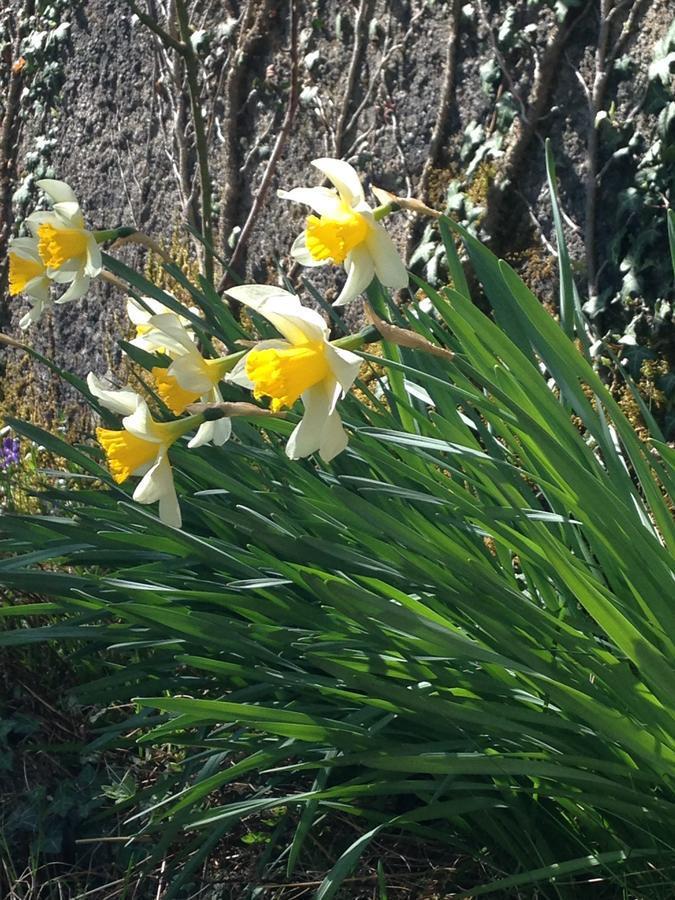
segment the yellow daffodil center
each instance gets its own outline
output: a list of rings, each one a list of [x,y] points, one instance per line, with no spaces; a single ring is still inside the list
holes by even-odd
[[[10,295],[14,296],[21,293],[29,282],[33,279],[44,274],[44,268],[41,263],[29,258],[22,257],[14,253],[9,253],[9,291]]]
[[[246,359],[246,374],[254,385],[254,395],[257,400],[265,396],[271,397],[271,410],[276,411],[284,407],[291,407],[304,391],[326,378],[330,373],[323,343],[313,342],[302,345],[278,349],[270,348],[250,351]]]
[[[38,247],[39,253],[46,267],[52,269],[58,269],[69,259],[86,257],[87,241],[86,232],[81,229],[71,228],[56,228],[49,223],[44,223],[38,227],[39,242]]]
[[[175,377],[169,374],[166,369],[156,367],[151,370],[155,381],[155,385],[158,395],[166,405],[174,414],[179,415],[192,403],[199,399],[199,394],[182,388]]]
[[[351,251],[365,240],[368,232],[368,223],[363,215],[353,210],[343,203],[339,211],[333,216],[321,216],[309,215],[306,225],[305,241],[307,248],[313,258],[318,261],[331,260],[335,263],[342,263]]]
[[[98,427],[96,431],[97,438],[105,453],[110,471],[115,481],[121,483],[131,476],[139,467],[155,461],[160,448],[159,444],[142,439],[124,430],[111,430]]]

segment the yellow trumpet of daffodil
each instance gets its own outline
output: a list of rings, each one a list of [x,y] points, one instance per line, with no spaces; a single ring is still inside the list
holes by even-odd
[[[244,285],[231,288],[226,292],[234,299],[248,306],[267,319],[282,334],[283,340],[262,340],[240,360],[226,379],[252,390],[256,399],[268,397],[273,412],[292,405],[301,398],[305,409],[303,418],[291,435],[286,447],[286,454],[292,459],[303,458],[317,451],[327,463],[347,447],[348,437],[336,408],[337,402],[353,385],[361,365],[361,359],[351,352],[338,348],[328,341],[328,328],[319,313],[302,305],[298,297],[280,288],[267,285]]]
[[[19,323],[21,328],[25,329],[35,322],[39,321],[43,313],[51,304],[49,293],[50,287],[50,280],[46,272],[46,268],[39,253],[37,239],[29,237],[21,237],[11,240],[8,248],[9,268],[9,292],[11,296],[26,294],[32,301],[32,309],[22,317]]]
[[[404,288],[408,283],[408,275],[404,264],[387,232],[365,199],[363,189],[357,174],[351,165],[344,161],[330,158],[320,158],[311,163],[333,183],[334,188],[320,187],[302,187],[277,193],[282,198],[311,206],[318,215],[311,215],[307,218],[306,227],[293,244],[290,254],[301,264],[307,266],[320,266],[331,263],[344,265],[347,275],[346,282],[334,305],[339,306],[345,305],[362,293],[376,276],[383,285],[395,289]]]
[[[57,283],[70,283],[70,287],[54,302],[63,303],[82,297],[89,288],[91,280],[101,272],[102,266],[101,253],[94,233],[86,229],[84,219],[78,202],[72,189],[64,182],[52,179],[43,179],[36,183],[46,193],[52,202],[52,210],[35,212],[27,218],[26,224],[38,242],[38,251],[49,279]]]
[[[159,503],[159,518],[167,524],[177,527],[181,527],[181,514],[168,455],[169,448],[181,437],[203,421],[203,416],[193,416],[170,422],[156,422],[152,417],[144,399],[131,389],[115,390],[109,389],[92,373],[88,373],[87,382],[90,391],[108,409],[123,416],[122,429],[114,430],[99,427],[96,431],[97,438],[104,451],[112,477],[119,484],[134,476],[140,476],[141,480],[133,493],[133,500],[141,504]]]

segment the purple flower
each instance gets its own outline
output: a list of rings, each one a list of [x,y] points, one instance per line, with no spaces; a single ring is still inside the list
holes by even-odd
[[[5,436],[0,443],[0,469],[8,470],[11,466],[20,464],[20,443],[17,437]]]

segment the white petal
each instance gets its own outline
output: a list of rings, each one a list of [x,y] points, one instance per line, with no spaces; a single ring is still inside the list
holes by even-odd
[[[188,443],[188,448],[192,449],[208,443],[212,443],[216,446],[221,446],[230,438],[232,430],[231,420],[228,418],[221,418],[221,419],[204,422],[199,428],[196,434]]]
[[[243,285],[227,290],[228,295],[248,306],[267,319],[280,333],[287,340],[294,345],[323,339],[328,333],[328,328],[318,312],[302,305],[298,297],[282,289],[267,285]]]
[[[325,462],[329,462],[346,448],[348,444],[348,435],[343,426],[340,415],[335,411],[333,411],[326,422],[321,437],[321,443],[319,449],[320,456]]]
[[[54,203],[67,202],[72,202],[77,203],[77,198],[71,187],[65,182],[53,179],[42,179],[37,181],[37,186],[47,194]]]
[[[25,330],[40,320],[44,312],[52,306],[51,301],[44,302],[38,299],[37,298],[29,311],[22,316],[19,322],[19,325],[22,330]]]
[[[73,280],[71,286],[59,297],[54,301],[58,304],[62,304],[82,297],[88,290],[90,285],[91,279],[88,275],[84,275],[78,273]]]
[[[393,288],[402,288],[408,285],[408,274],[404,263],[397,251],[391,238],[385,228],[377,221],[369,230],[366,240],[366,244],[373,260],[377,276],[383,285]]]
[[[254,390],[255,385],[248,377],[246,373],[246,365],[248,353],[236,363],[233,370],[225,375],[225,380],[249,390]],[[256,344],[256,348],[260,346]],[[284,346],[288,346],[286,343]]]
[[[47,276],[56,284],[70,284],[80,273],[80,268],[67,268],[65,263],[62,269],[46,269]]]
[[[177,495],[172,480],[172,490],[165,493],[160,497],[159,506],[158,510],[160,519],[163,523],[176,528],[181,528],[182,522],[182,517]]]
[[[134,410],[122,420],[123,427],[133,435],[149,442],[161,444],[164,439],[155,431],[155,423],[144,399],[137,395],[137,404]]]
[[[306,233],[304,230],[295,240],[291,248],[290,255],[300,264],[307,267],[320,267],[328,264],[330,260],[316,260],[311,254],[306,245]]]
[[[50,280],[43,276],[37,276],[26,283],[23,293],[44,303],[48,302],[50,294]]]
[[[329,408],[329,413],[332,415],[336,407],[339,400],[343,395],[342,386],[336,381],[331,381],[329,390],[328,391],[330,401]]]
[[[8,253],[12,253],[24,259],[29,259],[37,262],[41,262],[38,249],[38,242],[36,238],[32,237],[18,237],[11,240],[8,247]]]
[[[326,358],[332,372],[340,386],[344,395],[348,392],[357,378],[363,362],[361,358],[349,351],[341,349],[330,344],[326,345]]]
[[[328,336],[329,329],[320,313],[312,308],[302,306],[298,301],[297,306],[291,307],[285,300],[278,298],[272,298],[264,307],[258,310],[279,332],[286,340],[295,345],[311,342],[322,341]]]
[[[361,294],[370,285],[375,273],[374,263],[365,243],[354,248],[348,256],[345,262],[345,267],[347,271],[347,279],[341,292],[333,306],[344,306]]]
[[[299,302],[299,298],[295,295],[278,286],[265,284],[250,284],[235,286],[226,290],[225,293],[234,299],[258,311],[259,306],[270,298],[276,296],[288,298],[295,302]]]
[[[232,423],[230,418],[222,418],[212,423],[215,426],[212,441],[215,446],[221,446],[230,439],[232,432]]]
[[[76,202],[58,202],[53,205],[53,211],[65,227],[84,229],[85,222],[78,203]]]
[[[200,425],[194,437],[189,441],[187,445],[189,449],[193,449],[209,443],[213,440],[213,435],[215,422],[211,421],[206,421]]]
[[[140,303],[130,296],[127,300],[126,311],[131,323],[137,326],[146,324],[152,313],[143,308]],[[143,299],[146,300],[145,296]]]
[[[277,193],[280,198],[307,205],[320,215],[331,216],[341,209],[340,198],[334,189],[321,186],[307,188],[301,187],[287,191],[279,190]]]
[[[160,499],[164,485],[162,475],[166,473],[166,469],[168,461],[165,449],[162,455],[163,448],[158,448],[158,454],[156,459],[138,484],[133,494],[133,498],[137,503],[147,504],[155,502]]]
[[[36,304],[26,313],[19,319],[19,326],[21,330],[27,330],[32,324],[40,319],[42,311],[41,305]]]
[[[47,268],[46,271],[48,276],[55,282],[60,284],[70,282],[79,274],[83,272],[83,267],[79,258],[65,259],[63,264],[58,268]]]
[[[201,395],[209,392],[213,385],[213,381],[211,375],[214,370],[208,368],[197,349],[193,348],[192,352],[186,353],[175,359],[168,369],[168,374],[176,379],[180,387],[188,391],[192,391]]]
[[[168,346],[175,346],[184,352],[191,352],[195,350],[195,344],[192,339],[191,335],[182,323],[177,315],[171,312],[162,312],[164,313],[150,316],[145,323],[171,340]]]
[[[48,223],[58,228],[62,227],[62,223],[52,212],[46,211],[38,211],[33,213],[24,220],[24,223],[28,228],[35,237],[41,224]]]
[[[144,294],[140,299],[141,303],[130,296],[127,301],[127,313],[131,321],[135,325],[141,325],[146,324],[152,315],[160,315],[168,313],[174,314],[166,306],[159,301]]]
[[[342,160],[327,158],[321,158],[311,161],[313,165],[323,173],[336,187],[341,197],[350,207],[364,200],[364,193],[357,173],[350,164]]]
[[[135,345],[151,352],[158,351],[166,354],[172,358],[176,358],[185,355],[187,351],[182,341],[178,341],[164,332],[154,328],[129,342]]]
[[[95,277],[102,271],[102,260],[101,251],[92,232],[87,232],[87,260],[84,269],[85,273],[91,277]]]
[[[134,491],[133,498],[137,503],[148,504],[159,500],[159,518],[163,523],[177,527],[181,527],[181,516],[171,468],[168,457],[166,448],[162,448],[159,453],[156,462],[143,478]]]
[[[87,377],[87,384],[91,393],[101,401],[102,405],[113,412],[127,416],[134,412],[138,404],[139,396],[136,392],[129,389],[116,390],[106,387],[105,383],[94,374],[90,372]]]
[[[318,450],[321,445],[323,431],[330,414],[331,397],[327,391],[325,383],[320,383],[308,389],[302,396],[305,411],[302,419],[291,434],[286,447],[286,453],[290,459],[303,458]]]
[[[364,200],[359,202],[354,206],[353,211],[358,213],[365,218],[370,226],[374,225],[376,221],[374,217],[373,211],[367,202]]]

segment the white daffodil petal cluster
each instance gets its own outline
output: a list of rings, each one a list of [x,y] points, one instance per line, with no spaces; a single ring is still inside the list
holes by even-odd
[[[153,312],[149,312],[133,299],[128,300],[127,311],[132,322],[137,328],[137,337],[131,342],[150,352],[161,352],[173,360],[167,369],[157,367],[152,370],[157,392],[162,400],[175,414],[180,415],[192,403],[199,401],[207,403],[220,403],[223,399],[218,385],[224,374],[223,359],[206,359],[200,354],[187,319],[169,310],[160,303],[147,297],[142,299]],[[232,429],[230,418],[223,418],[203,423],[187,446],[194,448],[210,443],[220,446],[230,438]]]
[[[39,320],[45,310],[54,303],[64,303],[82,297],[88,290],[91,280],[102,271],[101,253],[94,233],[87,229],[79,204],[72,189],[64,182],[52,179],[43,179],[36,183],[52,201],[52,210],[32,213],[25,221],[32,237],[16,238],[9,243],[9,291],[11,295],[26,294],[33,302],[32,309],[20,320],[20,326],[25,329]],[[50,297],[51,285],[70,285],[54,302]]]
[[[9,293],[13,296],[23,293],[32,299],[32,309],[22,317],[19,324],[22,329],[26,329],[32,324],[40,319],[44,311],[52,305],[50,297],[50,280],[47,274],[45,265],[40,256],[38,248],[38,241],[31,237],[19,237],[12,240],[9,245]]]
[[[336,408],[337,402],[352,386],[359,372],[361,360],[357,355],[334,346],[328,340],[328,328],[319,313],[302,305],[298,297],[280,288],[266,285],[243,285],[227,290],[228,295],[262,315],[279,331],[284,340],[262,340],[245,355],[226,379],[254,391],[255,398],[270,397],[273,411],[292,405],[301,397],[305,409],[303,418],[291,435],[286,448],[287,455],[292,459],[305,457],[317,451],[327,463],[347,447],[348,437]]]
[[[87,383],[90,391],[106,408],[122,416],[123,430],[97,429],[97,438],[104,450],[113,479],[120,484],[132,476],[140,476],[141,480],[133,493],[133,499],[140,504],[159,502],[159,518],[167,524],[180,528],[181,514],[168,455],[169,447],[185,433],[185,420],[167,423],[156,422],[151,415],[144,398],[131,389],[115,390],[109,388],[92,373],[88,374]]]
[[[331,264],[343,264],[348,277],[334,305],[343,307],[364,292],[376,275],[382,284],[393,289],[400,289],[408,284],[407,270],[384,226],[374,218],[373,211],[366,201],[361,183],[355,170],[345,161],[327,158],[313,160],[313,164],[335,187],[303,187],[277,192],[281,198],[310,206],[317,213],[308,217],[306,227],[293,244],[290,254],[305,267]]]
[[[123,417],[121,430],[97,428],[97,438],[105,452],[109,468],[114,480],[121,483],[133,476],[142,477],[133,494],[134,501],[145,504],[159,502],[159,518],[167,524],[180,528],[181,516],[168,455],[169,448],[178,439],[196,426],[196,432],[187,445],[190,449],[209,443],[222,446],[230,437],[232,430],[230,418],[202,421],[202,417],[181,418],[171,422],[158,422],[154,420],[143,397],[131,389],[111,390],[91,372],[87,379],[89,390],[106,408]],[[137,336],[130,342],[149,352],[160,352],[171,357],[173,361],[167,369],[156,367],[153,371],[157,393],[166,405],[177,415],[183,413],[189,404],[199,399],[205,402],[222,402],[222,397],[218,385],[223,373],[223,360],[205,360],[199,352],[186,320],[152,298],[143,297],[141,303],[129,297],[127,308],[130,319],[137,329]]]
[[[349,439],[336,406],[354,384],[361,366],[361,357],[329,340],[329,329],[319,312],[303,306],[297,296],[277,286],[249,284],[231,288],[226,293],[269,321],[280,337],[258,341],[249,349],[219,358],[203,357],[198,340],[200,309],[191,309],[181,316],[179,301],[169,306],[150,296],[128,298],[127,313],[136,333],[129,343],[156,358],[151,370],[154,394],[176,418],[166,422],[154,418],[143,395],[132,389],[112,389],[91,372],[87,379],[89,391],[101,404],[121,418],[121,428],[98,428],[96,432],[114,482],[121,483],[132,477],[140,478],[132,498],[143,505],[158,502],[161,521],[180,528],[181,516],[168,453],[174,442],[194,431],[186,446],[224,445],[232,435],[231,415],[269,415],[302,403],[303,415],[286,444],[286,453],[293,461],[317,453],[328,463],[346,448]],[[335,305],[344,305],[366,290],[375,277],[388,288],[403,288],[408,282],[407,271],[380,220],[391,209],[386,203],[378,209],[370,208],[356,172],[346,161],[324,158],[312,162],[333,186],[301,187],[279,193],[280,197],[312,207],[305,229],[292,245],[291,255],[305,266],[343,265],[347,278]],[[32,300],[32,309],[21,318],[22,329],[38,321],[47,308],[81,297],[103,268],[99,242],[133,235],[135,230],[88,231],[76,195],[65,182],[45,178],[37,183],[51,201],[51,210],[32,213],[25,222],[31,236],[14,238],[9,244],[9,291],[12,296],[24,294]],[[222,381],[248,389],[270,408],[261,410],[249,403],[223,401]],[[54,285],[67,286],[61,296],[51,296]],[[155,250],[156,246],[148,237],[145,243]]]
[[[173,315],[176,319],[187,331],[192,341],[193,333],[188,319],[175,313],[159,301],[149,296],[142,296],[138,301],[130,296],[127,300],[126,310],[128,317],[136,329],[136,336],[129,342],[133,345],[150,352],[162,349],[163,343],[157,340],[156,330],[150,320],[155,316],[166,315]],[[196,314],[198,310],[190,310]]]

